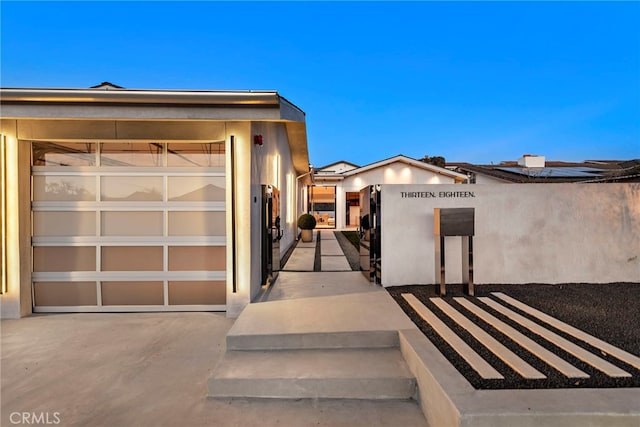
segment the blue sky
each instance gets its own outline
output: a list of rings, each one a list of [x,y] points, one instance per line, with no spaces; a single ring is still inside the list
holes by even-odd
[[[274,89],[306,112],[310,160],[316,167],[342,159],[362,165],[401,153],[413,157],[440,155],[451,161],[485,163],[516,159],[526,153],[545,155],[548,159],[565,160],[640,158],[640,2],[264,2],[42,2],[7,2],[1,1],[1,86],[6,87],[88,87],[106,80],[128,88],[171,89]]]

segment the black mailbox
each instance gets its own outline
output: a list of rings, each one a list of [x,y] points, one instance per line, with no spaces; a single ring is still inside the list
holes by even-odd
[[[473,238],[475,231],[475,208],[434,208],[434,227],[435,243],[436,269],[439,273],[438,279],[440,283],[440,295],[445,297],[446,293],[445,262],[445,236],[461,236],[463,241],[462,245],[464,290],[469,295],[474,296],[473,271]]]
[[[475,231],[474,224],[474,208],[436,208],[434,211],[434,234],[440,236],[473,236]]]

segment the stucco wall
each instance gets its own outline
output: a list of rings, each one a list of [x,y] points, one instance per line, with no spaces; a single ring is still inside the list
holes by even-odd
[[[292,160],[286,129],[284,123],[258,122],[252,124],[251,135],[263,135],[263,146],[251,144],[251,198],[252,204],[251,239],[252,254],[251,281],[251,299],[260,292],[261,280],[261,210],[262,185],[274,185],[280,192],[281,209],[280,213],[283,236],[280,242],[281,256],[292,245],[296,237],[297,230],[296,193],[296,176]]]
[[[561,283],[576,282],[607,283],[621,281],[638,281],[640,275],[640,183],[625,184],[522,184],[467,186],[453,185],[382,185],[382,280],[384,286],[436,283],[433,227],[433,208],[475,207],[474,273],[475,283]],[[461,250],[459,237],[449,237],[447,241],[447,283],[461,282]],[[435,197],[402,197],[402,192],[431,192]],[[463,192],[456,197],[442,197],[441,192]]]

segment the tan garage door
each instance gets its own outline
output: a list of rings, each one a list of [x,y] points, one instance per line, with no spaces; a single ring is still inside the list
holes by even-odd
[[[225,310],[226,286],[225,149],[223,140],[203,143],[123,142],[88,143],[43,141],[33,141],[32,146],[32,198],[33,290],[34,312]]]

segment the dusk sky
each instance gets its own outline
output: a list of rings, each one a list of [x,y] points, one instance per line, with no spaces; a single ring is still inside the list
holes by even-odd
[[[640,158],[640,2],[270,2],[1,2],[1,86],[8,87],[85,88],[107,81],[131,89],[275,90],[306,112],[310,161],[317,167],[342,159],[361,165],[399,154],[419,158],[425,155],[443,156],[449,161],[484,163],[514,160],[526,153],[545,155],[549,160],[621,159]]]

